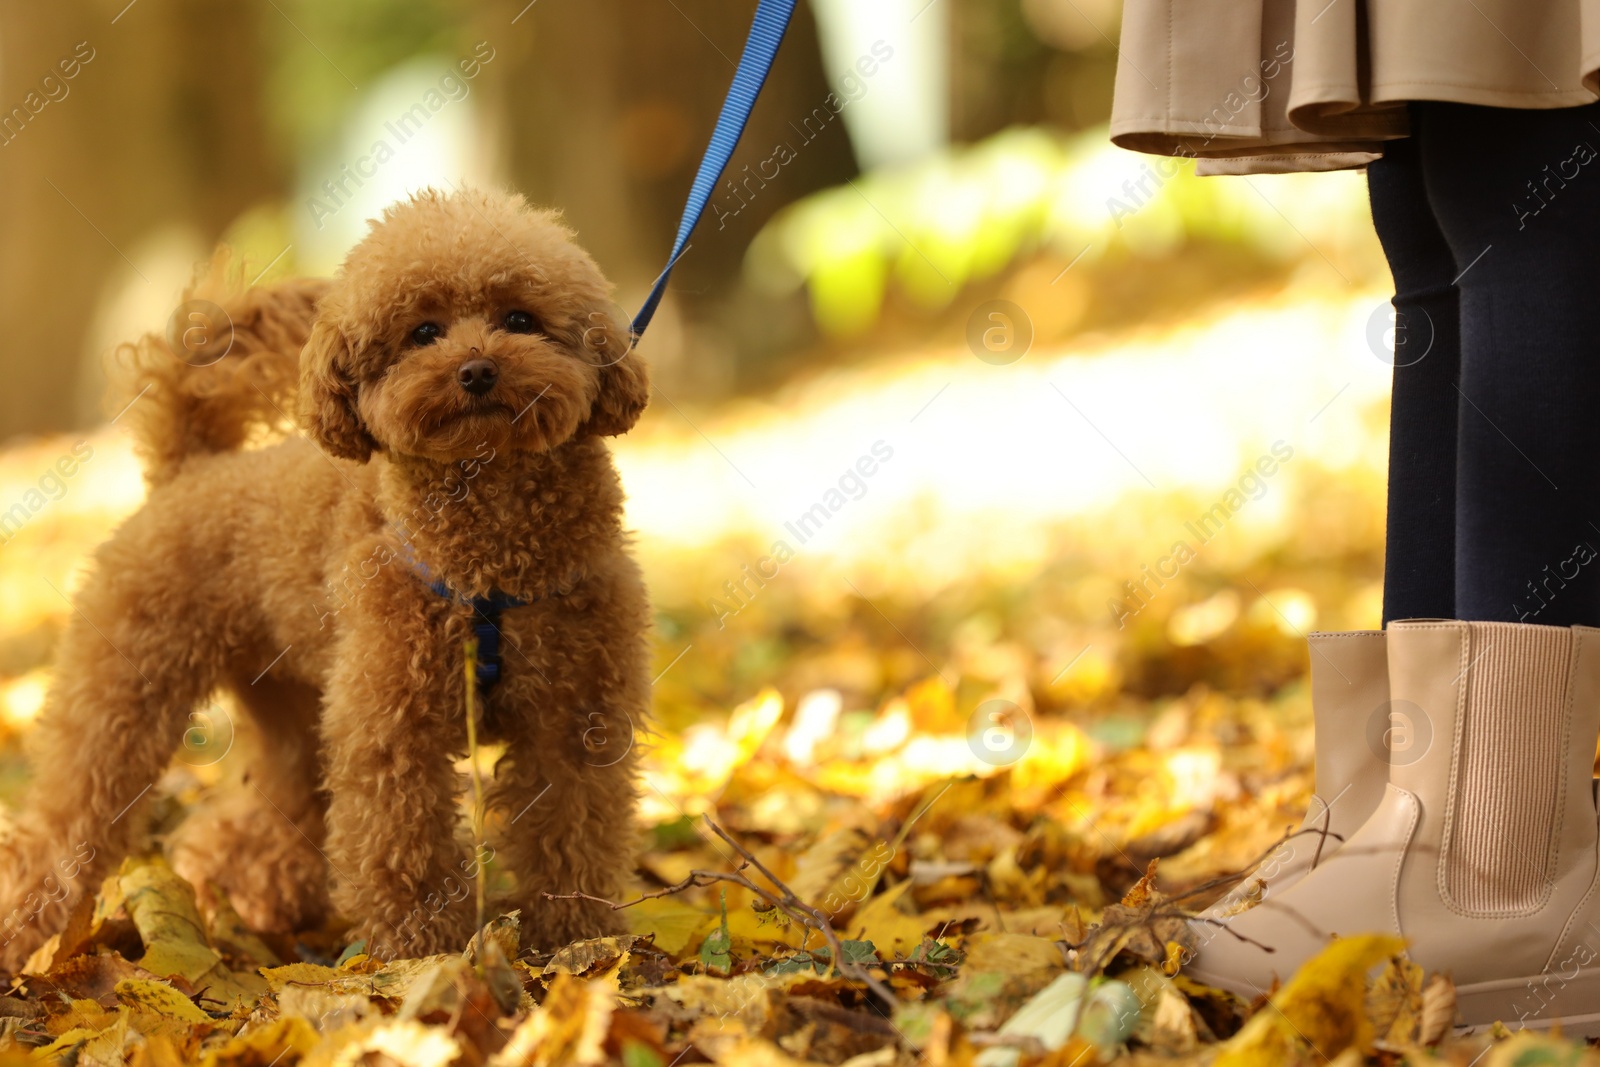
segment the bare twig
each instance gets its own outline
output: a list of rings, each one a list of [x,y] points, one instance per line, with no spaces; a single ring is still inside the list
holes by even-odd
[[[703,888],[720,881],[730,880],[730,876],[717,872],[705,871],[696,869],[680,882],[657,890],[642,894],[633,900],[620,903],[596,896],[580,892],[564,894],[542,893],[546,900],[586,900],[606,905],[613,910],[621,910],[635,906],[648,900],[662,898],[680,893],[692,888]],[[748,865],[742,864],[737,870],[742,871]]]
[[[1276,952],[1275,948],[1237,931],[1227,919],[1204,916],[1192,916],[1189,920],[1216,926],[1242,942],[1249,944],[1267,953]]]
[[[1326,829],[1305,828],[1286,832],[1240,870],[1216,876],[1171,896],[1166,900],[1174,902],[1202,894],[1212,889],[1240,881],[1269,857],[1278,848],[1297,837],[1304,835],[1316,835],[1320,839],[1318,852],[1320,856],[1321,843],[1331,837],[1343,842],[1343,836]],[[1268,884],[1265,879],[1261,879],[1263,886]]]
[[[477,680],[478,644],[476,636],[471,636],[465,642],[465,675],[467,743],[474,802],[472,814],[476,868],[476,929],[481,940],[485,928],[486,896],[483,848],[484,836],[484,794],[478,756],[477,733]],[[480,954],[478,967],[482,968],[482,958]]]
[[[890,988],[860,964],[845,958],[842,941],[823,912],[803,901],[750,851],[707,816],[705,821],[712,831],[738,853],[743,861],[735,872],[693,870],[679,883],[641,895],[634,900],[619,903],[582,893],[559,894],[543,893],[546,899],[582,899],[604,904],[614,910],[621,910],[649,900],[719,883],[738,885],[763,899],[797,923],[820,934],[827,945],[833,967],[844,977],[861,982],[893,1008],[898,1006],[898,1000]],[[774,888],[768,889],[740,872],[753,866]]]
[[[898,1000],[887,986],[859,964],[845,959],[841,940],[824,913],[798,898],[791,889],[760,862],[754,855],[707,816],[703,816],[706,823],[723,841],[736,850],[747,863],[753,865],[782,895],[778,897],[757,888],[762,896],[797,921],[821,934],[828,945],[834,966],[842,975],[862,982],[893,1007],[898,1006]]]

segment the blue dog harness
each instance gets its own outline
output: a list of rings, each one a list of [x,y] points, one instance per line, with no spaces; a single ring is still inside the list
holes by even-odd
[[[480,694],[485,695],[501,680],[501,669],[499,620],[505,610],[529,605],[543,598],[519,598],[496,588],[491,589],[488,596],[468,597],[459,595],[441,579],[435,579],[427,565],[418,558],[409,539],[401,537],[402,554],[416,575],[437,595],[454,603],[464,604],[472,609],[475,617],[473,627],[477,642],[477,661],[475,665],[475,675]]]
[[[430,582],[430,587],[437,595],[466,604],[471,607],[476,617],[473,626],[477,641],[477,660],[475,664],[475,674],[480,694],[486,695],[501,679],[500,633],[499,624],[500,616],[506,609],[525,606],[536,601],[516,597],[497,589],[492,589],[487,597],[460,598],[441,581]]]

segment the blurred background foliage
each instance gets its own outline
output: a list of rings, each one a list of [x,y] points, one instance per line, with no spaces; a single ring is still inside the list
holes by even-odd
[[[647,801],[662,821],[745,797],[744,825],[818,829],[825,819],[802,779],[849,796],[886,797],[949,775],[1004,773],[1108,796],[1091,755],[1159,741],[1124,814],[1084,847],[1098,849],[1198,813],[1202,822],[1306,757],[1303,632],[1377,624],[1387,415],[1386,281],[1358,174],[1196,180],[1189,164],[1136,157],[1106,143],[1120,3],[1104,0],[814,0],[803,4],[743,143],[645,344],[660,390],[643,423],[616,447],[657,612],[660,729]],[[331,271],[382,205],[423,184],[498,183],[562,208],[633,308],[659,269],[750,20],[749,0],[0,0],[0,108],[26,111],[0,148],[0,372],[0,512],[32,495],[57,457],[83,437],[94,456],[0,545],[0,726],[20,734],[39,709],[69,590],[87,554],[143,497],[137,468],[100,405],[102,359],[116,342],[164,325],[196,263],[225,241],[265,278]],[[1040,741],[1014,764],[984,758],[982,705],[999,698],[1025,711]],[[35,113],[41,80],[82,41],[94,56]],[[1277,445],[1293,454],[1270,478],[1241,481]],[[1225,525],[1202,541],[1190,525],[1225,501]],[[845,478],[879,444],[892,453],[870,477]],[[794,523],[822,504],[829,518],[803,538]],[[1177,571],[1162,562],[1182,540],[1195,554]]]

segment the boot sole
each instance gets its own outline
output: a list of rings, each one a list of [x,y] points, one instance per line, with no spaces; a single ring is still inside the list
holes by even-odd
[[[1478,983],[1457,988],[1457,1029],[1468,1031],[1487,1027],[1498,1021],[1510,1029],[1548,1030],[1558,1026],[1566,1037],[1600,1037],[1600,968],[1577,971],[1572,977],[1556,974]]]

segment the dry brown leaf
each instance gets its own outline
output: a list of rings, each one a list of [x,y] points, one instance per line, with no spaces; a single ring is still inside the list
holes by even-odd
[[[626,961],[634,939],[630,937],[605,937],[575,942],[557,951],[542,971],[547,975],[564,974],[582,976],[595,971],[614,968],[620,961]]]
[[[842,827],[820,836],[797,858],[794,872],[786,881],[798,898],[820,909],[832,919],[848,913],[871,894],[878,877],[877,869],[868,875],[861,862],[881,839],[869,831],[865,825],[859,823]]]

